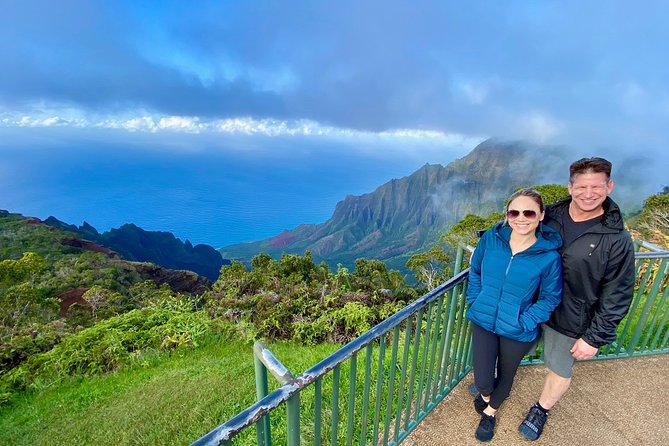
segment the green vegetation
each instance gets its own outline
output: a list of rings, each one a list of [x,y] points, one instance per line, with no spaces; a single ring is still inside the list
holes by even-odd
[[[404,307],[408,303],[451,276],[452,247],[458,243],[477,244],[477,230],[486,229],[504,217],[500,212],[485,216],[467,215],[442,236],[439,243],[411,256],[406,265],[415,275],[421,289],[408,287],[402,275],[379,260],[358,259],[352,272],[340,265],[334,272],[324,263],[316,264],[308,250],[304,255],[284,254],[277,260],[264,253],[255,256],[248,267],[238,261],[222,267],[217,281],[209,288],[177,292],[163,281],[148,277],[142,268],[99,250],[88,250],[68,242],[73,235],[12,213],[0,211],[0,429],[4,440],[12,444],[187,444],[251,404],[255,395],[251,342],[261,338],[293,373],[299,373]],[[645,238],[667,247],[669,195],[667,191],[647,198],[641,213],[627,222]],[[568,195],[561,185],[536,186],[548,204]],[[346,412],[349,371],[346,366],[341,368],[340,407]],[[305,391],[304,420],[313,419],[312,388]],[[323,379],[323,402],[329,404],[331,377]],[[275,422],[278,439],[284,436],[278,415]],[[358,358],[358,372],[368,366],[362,355]],[[390,365],[385,357],[383,377],[388,378]],[[373,357],[370,369],[378,367],[379,357]],[[243,433],[254,445],[254,432]],[[633,326],[639,316],[630,315]],[[314,433],[304,432],[305,439]]]
[[[222,318],[235,323],[245,338],[291,339],[306,344],[314,344],[326,341],[342,342],[355,338],[400,309],[417,296],[416,291],[408,287],[397,271],[388,271],[385,263],[375,260],[358,259],[353,273],[340,266],[335,274],[323,263],[315,265],[310,253],[306,252],[304,256],[284,254],[278,262],[266,254],[260,254],[253,258],[250,272],[243,264],[236,262],[222,268],[221,273],[212,290],[203,294],[206,309],[212,318]]]
[[[435,245],[426,251],[415,254],[409,258],[406,264],[407,268],[414,272],[417,282],[423,285],[428,291],[433,289],[451,277],[451,270],[449,266],[451,260],[451,256],[442,245]]]
[[[669,187],[665,187],[661,193],[650,196],[644,201],[644,205],[641,213],[632,220],[634,227],[641,235],[644,239],[665,247],[669,247]]]
[[[134,444],[155,445],[187,445],[253,403],[255,399],[255,387],[251,344],[210,335],[195,349],[178,349],[168,353],[142,356],[116,373],[66,379],[58,385],[17,395],[6,405],[0,408],[0,430],[3,444],[22,445],[48,444],[73,446]],[[308,347],[287,343],[276,343],[269,346],[293,373],[299,373],[335,351],[340,346],[330,344]],[[246,433],[250,444],[255,444],[255,432],[251,429]],[[270,381],[270,386],[276,386],[275,382]]]
[[[261,338],[269,340],[293,340],[303,344],[347,341],[359,335],[404,306],[417,295],[398,272],[390,270],[381,261],[358,259],[353,273],[341,267],[333,274],[325,264],[316,265],[308,251],[304,256],[285,255],[277,262],[264,253],[254,257],[250,272],[240,262],[225,266],[212,290],[202,293],[177,293],[167,285],[144,279],[134,264],[118,259],[96,246],[90,251],[72,245],[72,235],[30,219],[3,211],[0,215],[0,238],[3,255],[0,268],[0,405],[28,392],[43,392],[74,379],[89,379],[121,370],[151,358],[159,358],[175,350],[197,349],[203,340],[216,336],[245,343]]]
[[[552,184],[545,185],[536,185],[531,187],[539,192],[545,205],[549,205],[568,197],[569,196],[569,192],[567,187],[562,185]]]

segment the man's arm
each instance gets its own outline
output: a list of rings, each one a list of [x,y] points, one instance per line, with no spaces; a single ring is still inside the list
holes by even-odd
[[[603,280],[603,284],[598,304],[595,309],[595,313],[588,328],[582,338],[589,346],[595,349],[595,353],[600,346],[613,342],[617,337],[616,329],[618,325],[628,312],[633,297],[635,276],[634,271],[634,250],[630,236],[625,232],[625,236],[619,239],[612,247],[609,263]],[[577,354],[583,354],[587,349],[577,342],[575,346]]]

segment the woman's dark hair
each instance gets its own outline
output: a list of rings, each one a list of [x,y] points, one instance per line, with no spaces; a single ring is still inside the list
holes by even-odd
[[[590,158],[583,158],[573,162],[570,166],[570,182],[573,182],[575,174],[576,175],[589,172],[598,173],[605,173],[608,181],[611,174],[612,166],[611,162],[603,158],[597,157],[592,157]]]
[[[529,188],[525,188],[517,191],[512,194],[509,198],[506,205],[507,209],[510,203],[515,199],[520,196],[524,196],[530,198],[538,204],[541,213],[545,212],[544,211],[544,204],[541,195],[535,189]]]

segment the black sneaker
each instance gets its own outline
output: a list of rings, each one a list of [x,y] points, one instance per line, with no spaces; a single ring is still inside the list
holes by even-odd
[[[488,402],[484,401],[481,394],[479,392],[473,401],[475,410],[479,414],[483,414],[483,412],[488,405]]]
[[[535,405],[530,408],[530,409],[526,417],[519,426],[518,430],[525,438],[531,441],[534,441],[538,439],[542,433],[543,429],[548,417],[548,414]]]
[[[478,427],[475,433],[475,436],[477,440],[484,442],[490,441],[493,437],[496,420],[495,416],[490,416],[484,413],[483,413]]]

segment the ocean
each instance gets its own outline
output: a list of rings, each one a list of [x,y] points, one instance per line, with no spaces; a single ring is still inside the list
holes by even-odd
[[[75,141],[33,137],[29,140],[18,138],[11,145],[6,138],[0,148],[0,209],[44,219],[51,215],[67,223],[79,225],[86,221],[101,232],[131,222],[146,230],[171,232],[182,240],[190,240],[192,244],[204,243],[219,248],[230,244],[267,238],[303,223],[322,223],[331,216],[337,203],[349,194],[358,195],[370,192],[391,179],[409,175],[427,162],[439,162],[379,144],[360,149],[351,147],[351,143],[317,139],[246,138],[228,148],[218,144],[207,145],[195,137],[189,145],[182,135],[180,145],[146,143],[147,136],[125,143],[104,140],[79,138]],[[444,150],[438,156],[444,164],[469,150]]]

